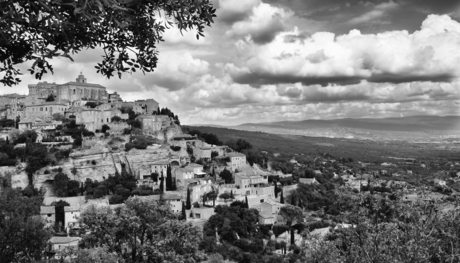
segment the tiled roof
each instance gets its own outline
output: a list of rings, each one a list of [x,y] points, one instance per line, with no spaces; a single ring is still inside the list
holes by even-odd
[[[67,212],[80,211],[80,207],[74,206],[65,206],[64,208],[64,212]]]
[[[69,237],[53,236],[49,241],[50,243],[55,244],[65,244],[81,240],[81,238],[79,237]]]
[[[70,85],[80,86],[91,87],[104,88],[105,90],[105,87],[99,84],[84,83],[78,82],[69,82],[62,84],[61,84],[57,86]]]
[[[40,209],[40,214],[55,214],[55,206],[41,206]]]
[[[226,156],[231,157],[245,157],[245,155],[241,153],[237,152],[230,152],[232,153],[227,153]]]
[[[152,163],[150,164],[152,165],[168,165],[169,163],[169,161],[167,160],[158,160],[160,161],[156,161]]]

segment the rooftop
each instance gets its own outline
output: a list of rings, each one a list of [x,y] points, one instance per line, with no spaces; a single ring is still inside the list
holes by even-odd
[[[99,88],[106,89],[105,87],[99,84],[84,83],[80,82],[69,82],[62,84],[61,84],[57,86],[70,85],[80,86],[91,87],[95,87]]]
[[[158,160],[160,161],[156,161],[152,163],[150,164],[152,165],[169,165],[169,161],[167,160]]]
[[[238,152],[233,152],[225,154],[229,157],[247,157],[243,154]]]
[[[198,164],[194,163],[192,163],[185,167],[185,168],[189,167],[194,168],[203,168],[203,165]]]
[[[50,243],[55,244],[65,244],[77,241],[79,241],[82,239],[79,237],[67,237],[57,236],[53,236],[49,241]]]
[[[80,211],[80,207],[78,206],[65,206],[64,208],[64,212],[69,212]]]
[[[41,206],[40,209],[40,214],[55,214],[55,206]]]

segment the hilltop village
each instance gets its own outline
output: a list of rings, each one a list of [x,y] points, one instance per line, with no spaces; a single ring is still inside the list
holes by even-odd
[[[460,162],[443,163],[443,171],[435,174],[435,180],[421,182],[413,179],[415,174],[432,173],[427,164],[408,158],[395,158],[393,163],[364,163],[354,159],[321,154],[314,156],[293,155],[285,156],[275,152],[253,151],[250,143],[243,139],[223,143],[213,134],[182,128],[178,116],[152,99],[124,102],[118,93],[108,93],[104,86],[89,83],[81,73],[75,81],[59,84],[42,82],[29,85],[29,94],[25,96],[14,94],[0,96],[1,140],[0,162],[1,188],[21,189],[23,196],[40,196],[40,215],[54,235],[48,240],[53,259],[65,258],[70,248],[79,249],[91,232],[83,215],[97,208],[117,210],[126,205],[130,207],[136,202],[143,204],[160,203],[168,207],[174,216],[197,227],[200,238],[200,250],[208,254],[208,262],[221,262],[225,259],[237,262],[255,262],[259,252],[263,263],[285,257],[292,262],[305,256],[301,249],[312,242],[312,236],[322,239],[343,229],[353,229],[357,223],[341,214],[354,210],[351,204],[361,204],[356,195],[362,192],[377,193],[378,201],[391,200],[399,193],[406,204],[426,200],[440,202],[442,209],[453,210],[451,203],[459,188]]]

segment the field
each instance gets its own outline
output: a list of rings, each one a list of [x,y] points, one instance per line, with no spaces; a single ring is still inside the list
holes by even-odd
[[[316,156],[320,154],[328,153],[336,158],[352,158],[363,162],[372,163],[395,162],[394,157],[401,158],[414,158],[418,162],[429,163],[433,162],[437,163],[441,163],[449,161],[460,161],[460,152],[458,145],[452,144],[426,143],[421,144],[398,141],[381,141],[359,140],[336,138],[312,137],[297,135],[284,135],[259,132],[246,131],[215,127],[193,126],[184,126],[185,129],[198,130],[203,132],[216,134],[223,143],[229,140],[236,140],[240,138],[247,140],[252,144],[255,150],[266,151],[271,154],[276,153],[287,156],[300,155],[305,155]]]

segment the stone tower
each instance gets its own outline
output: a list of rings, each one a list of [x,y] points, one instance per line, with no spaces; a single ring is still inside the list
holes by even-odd
[[[80,74],[76,80],[76,82],[81,83],[87,83],[87,80],[82,73],[81,71]]]

